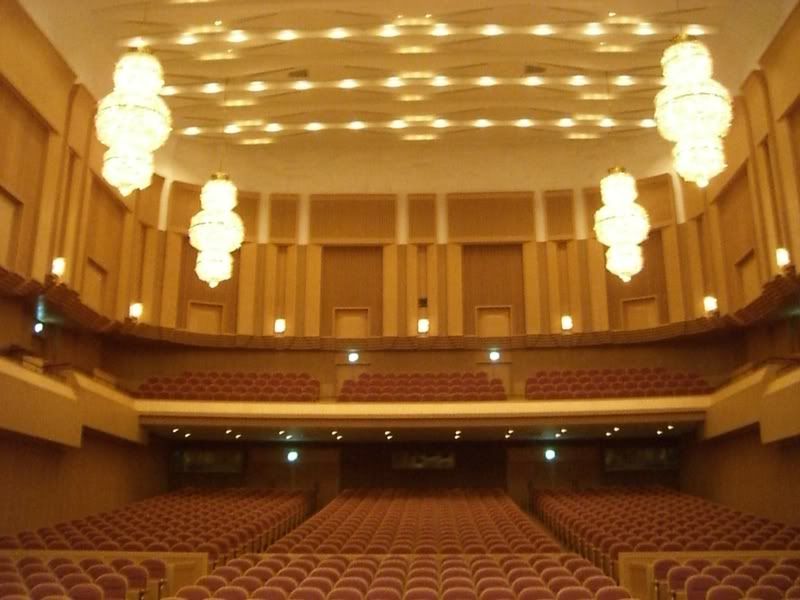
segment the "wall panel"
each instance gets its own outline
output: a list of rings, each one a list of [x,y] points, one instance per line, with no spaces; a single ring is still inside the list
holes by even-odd
[[[270,206],[269,217],[270,221],[269,225],[270,239],[271,243],[279,243],[286,244],[295,243],[297,239],[298,225],[298,214],[299,209],[298,204],[300,199],[299,195],[291,194],[272,194],[269,200]]]
[[[89,206],[92,215],[87,244],[87,259],[92,267],[95,275],[101,270],[104,275],[104,282],[101,297],[96,308],[99,312],[113,317],[116,303],[116,295],[120,269],[120,244],[123,236],[125,208],[104,181],[95,177],[92,181]],[[93,277],[86,271],[84,277],[84,285],[92,281]]]
[[[528,241],[534,239],[534,225],[533,194],[526,192],[512,193],[491,193],[447,194],[448,239],[452,242],[487,241]]]
[[[383,316],[383,252],[381,247],[375,246],[352,247],[344,246],[327,246],[322,249],[320,320],[320,336],[334,336],[334,308],[369,308],[369,331],[371,336],[382,336]]]
[[[523,265],[523,252],[521,244],[509,244],[505,245],[464,245],[462,252],[463,311],[465,335],[476,335],[477,307],[510,307],[511,315],[510,334],[522,336],[525,332],[525,311]]]
[[[574,194],[573,190],[554,190],[545,192],[544,196],[546,219],[546,231],[548,240],[570,240],[575,238],[575,223]]]
[[[311,195],[310,200],[310,241],[317,243],[343,243],[347,242],[378,243],[390,243],[395,240],[396,228],[396,195]]]
[[[200,198],[201,187],[196,185],[176,181],[172,183],[169,195],[169,203],[167,221],[168,230],[186,234],[192,218],[201,209]]]
[[[409,194],[408,199],[409,242],[416,243],[433,243],[436,239],[436,194]]]

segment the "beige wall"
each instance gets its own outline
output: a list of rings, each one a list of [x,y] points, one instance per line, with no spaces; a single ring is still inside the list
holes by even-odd
[[[124,504],[164,492],[167,484],[167,463],[165,447],[157,443],[147,446],[134,445],[85,431],[82,448],[71,448],[10,434],[0,435],[0,532],[9,533],[51,525],[58,522],[116,508]]]
[[[684,491],[705,497],[711,500],[775,520],[800,526],[800,442],[798,438],[770,444],[762,444],[756,427],[707,441],[695,443],[686,448],[682,456],[681,486]]]

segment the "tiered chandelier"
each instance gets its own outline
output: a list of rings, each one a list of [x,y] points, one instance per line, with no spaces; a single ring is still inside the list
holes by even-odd
[[[225,173],[215,173],[203,187],[201,193],[201,211],[192,217],[189,230],[190,243],[198,252],[195,271],[199,279],[214,289],[221,282],[230,279],[232,275],[233,263],[232,253],[241,247],[244,237],[244,225],[239,215],[233,210],[237,204],[237,189]]]
[[[165,143],[171,131],[171,114],[166,104],[159,95],[164,85],[162,66],[156,57],[141,48],[125,53],[116,64],[114,75],[114,90],[99,103],[95,121],[98,139],[110,149],[104,154],[103,177],[125,197],[137,189],[145,189],[150,185],[154,170],[153,153]]]
[[[711,179],[725,169],[726,163],[722,139],[728,134],[732,118],[732,102],[728,90],[713,78],[713,63],[707,47],[698,41],[682,36],[664,52],[662,59],[663,74],[666,86],[656,97],[655,118],[662,137],[675,144],[673,152],[675,168],[678,174],[687,181],[696,183],[700,187],[706,187]]]
[[[635,179],[621,167],[615,167],[610,170],[608,175],[601,180],[601,196],[603,205],[595,215],[594,231],[599,242],[608,247],[606,254],[606,269],[626,283],[643,269],[643,257],[640,245],[648,236],[650,225],[648,214],[642,206],[636,203],[638,195]]]

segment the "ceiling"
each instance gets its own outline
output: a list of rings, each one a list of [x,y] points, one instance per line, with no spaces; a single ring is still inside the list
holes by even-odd
[[[368,426],[300,426],[291,424],[249,425],[239,423],[195,424],[184,422],[149,426],[149,430],[159,437],[180,441],[212,441],[278,443],[293,445],[307,443],[363,443],[454,442],[558,443],[593,440],[610,440],[674,439],[695,432],[698,421],[664,417],[661,421],[632,421],[624,418],[617,422],[526,424],[485,426],[469,423],[455,423],[451,426],[433,425],[429,426],[375,423]]]
[[[547,2],[484,0],[272,0],[82,0],[78,3],[53,0],[21,0],[24,5],[80,77],[98,97],[110,91],[113,63],[126,45],[145,44],[160,58],[166,71],[167,99],[173,112],[176,133],[187,138],[257,145],[324,136],[398,141],[479,140],[491,129],[493,141],[535,134],[560,139],[593,139],[626,132],[653,136],[653,98],[659,87],[661,53],[675,34],[685,30],[707,41],[715,55],[718,77],[728,86],[738,86],[797,0],[554,0]]]

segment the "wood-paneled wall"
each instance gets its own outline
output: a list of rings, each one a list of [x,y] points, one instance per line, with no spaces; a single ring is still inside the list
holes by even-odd
[[[639,180],[640,201],[650,214],[653,230],[644,246],[645,270],[626,286],[604,272],[604,248],[593,239],[592,220],[600,201],[597,188],[577,189],[567,183],[556,189],[467,193],[409,190],[401,192],[303,195],[267,190],[240,191],[239,212],[246,226],[246,244],[235,255],[235,277],[215,290],[206,289],[193,274],[195,251],[185,242],[189,219],[199,207],[199,183],[154,179],[153,187],[124,200],[100,176],[103,149],[93,133],[94,100],[15,0],[1,0],[0,107],[0,264],[21,275],[43,282],[55,255],[67,259],[64,283],[76,291],[85,305],[112,319],[123,320],[132,301],[144,303],[143,323],[213,335],[272,336],[275,317],[287,318],[287,337],[333,335],[332,309],[370,306],[369,336],[415,336],[419,300],[427,297],[432,336],[475,335],[475,306],[511,305],[511,334],[559,334],[562,314],[572,315],[575,332],[640,329],[702,318],[704,295],[716,295],[723,315],[741,308],[759,295],[763,285],[779,273],[774,250],[784,246],[800,258],[800,112],[792,59],[800,45],[800,9],[794,11],[736,97],[734,125],[725,143],[729,167],[704,190],[682,184],[669,173]]]

